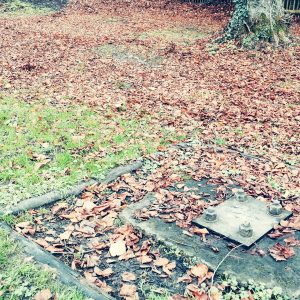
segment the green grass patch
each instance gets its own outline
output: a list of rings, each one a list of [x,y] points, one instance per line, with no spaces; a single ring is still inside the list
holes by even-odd
[[[5,0],[0,3],[0,14],[3,15],[25,15],[48,14],[54,12],[53,8],[39,5],[37,5],[28,1],[16,0]]]
[[[140,64],[148,66],[155,66],[161,64],[163,59],[162,57],[151,52],[147,52],[140,46],[133,46],[129,48],[124,45],[113,44],[107,43],[109,44],[104,44],[94,49],[95,52],[101,57],[106,58],[113,59],[121,63],[133,63]]]
[[[169,42],[173,42],[178,44],[189,45],[194,43],[198,40],[203,38],[207,36],[209,34],[206,32],[204,32],[196,28],[192,27],[174,27],[170,28],[167,28],[159,30],[148,31],[143,33],[138,37],[143,40],[146,39],[159,38]]]
[[[29,104],[8,98],[0,98],[0,206],[11,204],[34,195],[39,195],[53,189],[62,189],[83,179],[93,177],[102,178],[107,170],[117,165],[138,157],[145,153],[152,153],[159,145],[165,145],[170,141],[184,138],[165,128],[151,124],[151,118],[146,116],[142,119],[134,119],[133,114],[130,119],[117,113],[92,110],[82,106],[54,107],[46,103],[36,104]]]
[[[6,300],[33,299],[38,292],[44,289],[50,289],[53,295],[57,295],[57,299],[64,300],[82,300],[86,298],[74,289],[67,288],[60,285],[56,280],[55,274],[51,273],[29,260],[22,256],[19,245],[17,244],[9,238],[6,232],[0,229],[0,300]]]

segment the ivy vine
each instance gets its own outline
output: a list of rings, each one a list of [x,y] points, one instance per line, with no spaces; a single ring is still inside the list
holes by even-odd
[[[226,29],[225,33],[223,37],[223,41],[225,41],[235,39],[246,32],[248,30],[250,30],[247,24],[249,17],[247,2],[247,0],[234,0],[233,2],[235,6],[235,9],[232,17]]]

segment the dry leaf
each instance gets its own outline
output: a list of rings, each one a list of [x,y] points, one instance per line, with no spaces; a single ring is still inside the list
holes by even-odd
[[[190,270],[191,274],[196,277],[198,278],[202,278],[206,276],[208,272],[208,267],[206,265],[202,264],[197,264],[199,265],[193,266]]]
[[[117,240],[119,241],[113,242],[110,246],[109,251],[111,256],[120,256],[125,254],[126,252],[126,242],[122,240]]]
[[[72,235],[72,231],[65,231],[65,232],[59,235],[59,238],[62,240],[69,240],[70,236]]]
[[[133,281],[137,280],[136,279],[136,275],[133,273],[128,272],[124,272],[122,275],[122,280],[126,282]]]
[[[282,261],[286,260],[291,257],[295,255],[294,249],[289,247],[279,244],[281,243],[276,243],[273,247],[269,249],[270,255],[277,261]]]
[[[95,267],[94,270],[95,274],[96,274],[102,277],[108,277],[112,275],[113,273],[113,272],[112,268],[107,268],[103,270],[102,271],[99,267]]]
[[[158,267],[166,266],[169,262],[170,261],[166,258],[162,258],[160,257],[156,259],[153,264]]]
[[[34,240],[36,243],[44,248],[46,248],[50,246],[48,242],[43,239],[38,239]]]
[[[51,289],[46,289],[42,290],[36,294],[36,297],[35,295],[34,300],[47,300],[51,299],[52,295],[51,291],[49,290]]]
[[[136,286],[134,285],[127,284],[123,284],[120,290],[120,296],[134,296],[137,290]]]

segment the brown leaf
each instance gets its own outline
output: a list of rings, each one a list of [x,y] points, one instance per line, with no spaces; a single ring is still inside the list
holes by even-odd
[[[124,272],[122,275],[122,280],[126,282],[133,281],[137,280],[136,279],[136,275],[133,273],[128,272]]]
[[[94,268],[94,272],[98,275],[102,277],[108,277],[112,275],[113,273],[113,272],[112,268],[109,268],[102,270],[100,268],[96,267]]]
[[[59,235],[59,238],[62,240],[69,240],[70,236],[72,235],[72,231],[65,231],[65,232]]]
[[[94,275],[93,277],[93,274],[89,272],[84,272],[84,276],[89,283],[95,283],[97,279]]]
[[[221,293],[218,289],[217,287],[213,286],[212,286],[210,290],[210,300],[221,300]]]
[[[51,291],[49,290],[51,289],[44,289],[42,290],[35,295],[34,300],[47,300],[51,299],[52,295]]]
[[[208,273],[208,267],[206,265],[202,264],[197,264],[199,265],[193,266],[190,270],[190,271],[193,276],[198,278],[201,279],[206,277]]]
[[[137,260],[142,264],[146,264],[152,262],[153,260],[150,256],[146,255],[143,255],[137,258]]]
[[[55,245],[51,245],[47,247],[46,250],[52,253],[59,253],[65,251],[61,248],[55,246]]]
[[[187,287],[187,289],[189,293],[193,298],[193,299],[198,300],[207,300],[209,299],[208,296],[205,291],[200,290],[197,286],[193,284],[189,284]]]
[[[15,226],[19,228],[26,228],[31,226],[31,223],[28,221],[24,221],[26,222],[21,222],[16,224]]]
[[[210,232],[205,228],[194,228],[193,227],[192,232],[196,234],[201,235],[203,241],[206,242],[206,235]]]
[[[167,269],[172,270],[176,268],[176,262],[175,261],[170,263],[166,266]]]
[[[126,242],[122,240],[117,240],[119,241],[113,242],[110,246],[109,251],[111,256],[120,256],[125,254],[126,252]]]
[[[161,257],[157,258],[154,262],[154,265],[158,267],[166,266],[169,262],[170,261],[166,258],[162,258]]]
[[[49,243],[43,239],[36,239],[35,242],[39,245],[45,248],[49,247]]]
[[[300,245],[300,241],[295,238],[295,236],[291,236],[285,239],[284,238],[284,242],[288,245],[286,246],[298,246]]]
[[[177,283],[183,282],[187,283],[191,283],[192,281],[192,277],[186,274],[186,275],[183,276],[178,278],[177,281]]]
[[[281,245],[280,243],[276,243],[273,247],[269,249],[270,255],[277,261],[283,261],[295,255],[294,249],[286,246]]]
[[[123,284],[120,290],[120,296],[134,296],[137,290],[136,286],[135,285],[127,284]]]

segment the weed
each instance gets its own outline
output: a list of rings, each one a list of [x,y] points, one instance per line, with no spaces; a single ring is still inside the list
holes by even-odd
[[[226,141],[222,138],[215,138],[214,140],[215,144],[219,145],[217,146],[222,146],[226,145]]]

